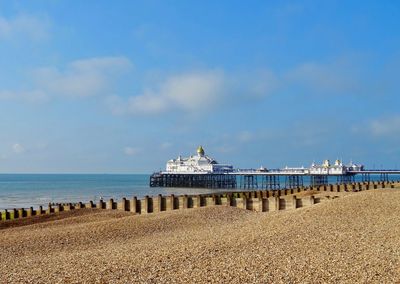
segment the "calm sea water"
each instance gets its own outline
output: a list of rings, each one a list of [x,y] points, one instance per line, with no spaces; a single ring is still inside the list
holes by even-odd
[[[45,206],[50,202],[79,202],[97,201],[101,198],[106,199],[113,198],[117,200],[123,197],[129,198],[133,196],[142,197],[146,195],[152,196],[160,194],[164,195],[175,194],[193,194],[208,193],[218,191],[214,189],[173,188],[149,188],[149,175],[138,175],[92,174],[88,175],[80,174],[0,174],[0,210],[16,208]],[[305,186],[310,183],[305,177],[304,182]],[[284,178],[281,178],[281,186],[284,187]],[[380,176],[371,176],[372,179],[377,180]],[[393,177],[393,179],[400,180],[399,176]],[[329,182],[335,183],[336,179]]]
[[[119,199],[123,197],[129,198],[133,196],[142,197],[146,195],[191,194],[206,193],[215,192],[215,190],[205,189],[171,188],[149,188],[149,175],[127,174],[55,174],[0,174],[0,210],[33,206],[35,208],[41,205],[45,206],[50,202],[79,202],[98,201],[101,197],[105,200],[110,198]]]

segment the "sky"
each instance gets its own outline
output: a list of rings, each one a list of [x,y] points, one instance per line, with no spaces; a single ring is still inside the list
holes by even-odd
[[[164,168],[167,159],[194,154],[198,145],[202,145],[206,153],[222,163],[229,163],[241,168],[303,166],[326,159],[364,164],[368,168],[400,168],[400,93],[400,2],[396,1],[195,1],[151,0],[141,1],[47,0],[25,1],[0,0],[0,173],[150,173]]]

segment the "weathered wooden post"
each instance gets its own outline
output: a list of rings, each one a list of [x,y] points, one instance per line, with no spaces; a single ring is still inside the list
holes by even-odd
[[[33,207],[29,207],[31,208],[28,208],[27,213],[27,217],[29,217],[33,216],[34,213],[32,212],[34,212]]]
[[[153,204],[153,212],[161,212],[163,210],[162,205],[163,198],[161,194],[158,194],[158,195],[154,203]],[[153,199],[154,201],[154,198]]]
[[[90,200],[87,207],[93,209],[91,208],[95,208],[95,206],[94,202]]]
[[[130,212],[134,213],[135,214],[140,213],[140,210],[137,210],[138,204],[137,198],[136,196],[134,197],[130,200]]]
[[[104,202],[101,198],[96,205],[96,208],[100,209],[104,209]]]
[[[126,199],[124,196],[119,204],[117,204],[117,209],[121,210],[122,211],[127,211],[127,204]]]
[[[107,209],[111,210],[114,209],[114,200],[112,198],[107,202],[106,206],[106,210]]]
[[[9,213],[7,209],[5,209],[4,214],[4,220],[10,220],[10,211]]]
[[[142,214],[147,214],[152,212],[152,208],[149,207],[151,207],[150,200],[149,196],[146,195],[142,201],[143,201]]]
[[[23,218],[24,216],[24,208],[19,208],[18,211],[18,218]]]
[[[171,194],[168,199],[167,201],[166,208],[168,210],[174,210],[175,208],[175,198],[174,194]]]
[[[48,209],[46,210],[46,214],[51,214],[53,211],[51,203],[48,204]]]
[[[189,203],[188,195],[185,194],[182,198],[182,205],[183,209],[187,209],[188,207],[188,201]]]
[[[292,205],[293,209],[296,209],[297,207],[297,199],[295,195],[293,196],[292,197]]]

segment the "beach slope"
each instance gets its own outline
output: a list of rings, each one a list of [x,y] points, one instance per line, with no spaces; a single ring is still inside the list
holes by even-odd
[[[85,209],[56,218],[33,224],[26,223],[0,228],[0,283],[131,283],[136,282],[159,283],[221,282],[230,283],[266,283],[270,282],[293,283],[331,283],[342,282],[395,283],[400,281],[400,190],[391,189],[360,192],[300,209],[267,213],[258,213],[230,207],[219,206],[208,208],[183,210],[138,216],[125,212]]]

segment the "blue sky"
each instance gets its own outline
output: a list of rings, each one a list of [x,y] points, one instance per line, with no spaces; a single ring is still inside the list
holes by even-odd
[[[168,158],[194,153],[197,145],[203,145],[207,153],[221,162],[231,163],[238,167],[254,167],[307,166],[313,161],[341,158],[346,162],[351,160],[373,167],[399,168],[400,140],[399,84],[400,64],[400,4],[394,1],[113,1],[0,1],[0,172],[29,173],[145,173],[163,168]]]

